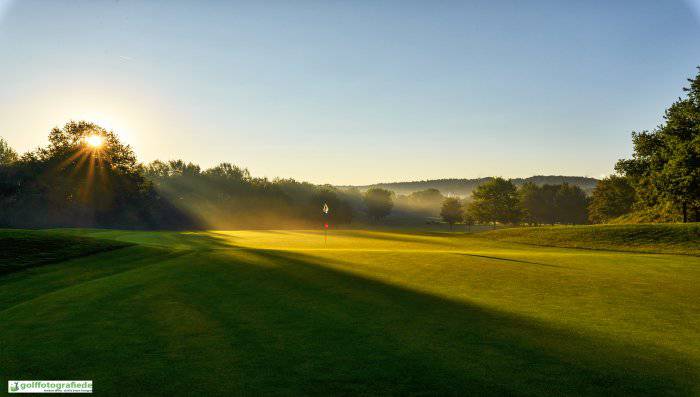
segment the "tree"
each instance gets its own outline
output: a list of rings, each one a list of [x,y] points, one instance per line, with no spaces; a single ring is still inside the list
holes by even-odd
[[[536,225],[543,222],[546,217],[547,211],[546,204],[543,198],[543,191],[541,187],[534,183],[530,182],[526,182],[518,190],[523,219],[526,222],[531,225]]]
[[[16,152],[8,144],[3,138],[0,138],[0,166],[7,165],[11,164],[18,160],[18,156]]]
[[[248,169],[239,167],[235,165],[228,163],[222,163],[212,168],[208,169],[204,171],[204,175],[212,177],[215,177],[227,180],[239,181],[243,181],[252,180],[251,175]],[[196,167],[197,170],[199,170],[199,166],[195,166],[189,163],[190,167]]]
[[[473,191],[472,195],[473,199],[469,209],[476,219],[482,222],[493,223],[494,227],[496,222],[505,223],[518,223],[520,218],[521,213],[519,199],[516,187],[511,181],[499,177],[491,180],[480,185]]]
[[[473,215],[467,210],[465,210],[464,213],[463,219],[465,226],[465,232],[469,232],[471,228],[475,223],[476,221]]]
[[[556,197],[561,185],[553,185],[547,184],[540,186],[533,183],[525,183],[519,190],[519,195],[520,203],[523,213],[523,219],[527,222],[535,225],[548,223],[554,225],[559,219],[559,214],[556,208]]]
[[[571,185],[567,183],[563,183],[559,188],[555,196],[555,211],[559,222],[569,224],[582,224],[586,222],[587,218],[587,210],[588,200],[582,189],[577,186]]]
[[[636,199],[636,194],[635,190],[626,177],[612,175],[599,181],[592,193],[591,200],[589,207],[589,220],[594,223],[605,223],[612,219],[631,212]]]
[[[680,207],[684,222],[688,222],[690,210],[694,212],[695,221],[700,221],[700,73],[693,79],[689,79],[690,86],[683,90],[688,93],[686,98],[680,98],[667,109],[664,116],[664,123],[651,132],[645,131],[632,133],[634,151],[633,158],[620,160],[616,166],[616,171],[628,177],[634,186],[640,201],[650,208],[668,201]]]
[[[540,223],[548,223],[553,225],[560,221],[559,216],[559,211],[557,210],[556,197],[560,189],[560,185],[545,184],[541,186],[540,195],[542,212],[538,215]]]
[[[464,212],[462,204],[460,199],[452,197],[448,197],[443,201],[441,209],[440,215],[445,222],[449,224],[451,231],[453,228],[453,224],[463,221]]]
[[[369,188],[364,195],[364,201],[367,211],[369,217],[375,221],[378,221],[391,213],[393,206],[392,192],[381,188]]]
[[[105,129],[94,123],[83,121],[70,121],[61,128],[55,127],[49,132],[49,146],[39,149],[36,154],[38,159],[44,161],[65,157],[67,161],[60,166],[71,168],[84,161],[87,155],[91,154],[103,164],[112,169],[117,169],[124,172],[133,173],[138,171],[139,167],[135,154],[130,146],[122,143],[114,132]],[[87,150],[86,143],[86,138],[97,135],[104,140],[103,146],[97,150]]]
[[[422,190],[411,193],[407,198],[410,204],[412,209],[426,212],[432,215],[436,215],[445,198],[438,189],[430,188],[428,189]]]

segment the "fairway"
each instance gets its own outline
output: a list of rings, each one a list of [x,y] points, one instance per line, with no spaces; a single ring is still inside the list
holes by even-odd
[[[71,229],[28,233],[55,238],[76,237],[111,241],[108,251],[88,250],[86,256],[45,263],[0,275],[0,365],[3,385],[10,379],[93,379],[95,393],[102,395],[197,394],[389,394],[642,395],[700,395],[700,256],[546,247],[492,239],[485,235],[347,230],[331,232],[326,245],[321,231],[284,231],[149,232]]]

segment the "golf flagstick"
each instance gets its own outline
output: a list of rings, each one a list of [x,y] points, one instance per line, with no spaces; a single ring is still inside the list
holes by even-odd
[[[327,236],[329,224],[328,223],[329,208],[327,204],[328,203],[324,203],[322,209],[322,211],[324,215],[324,245],[327,246]]]

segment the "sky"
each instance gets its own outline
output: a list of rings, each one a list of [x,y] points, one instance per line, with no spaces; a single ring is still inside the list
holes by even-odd
[[[615,161],[631,154],[630,132],[653,128],[661,122],[664,109],[683,94],[681,89],[700,63],[700,0],[684,1],[380,1],[111,1],[0,1],[0,136],[18,151],[25,152],[46,144],[49,130],[71,119],[88,119],[114,131],[134,149],[140,161],[183,159],[208,167],[227,161],[250,169],[253,175],[343,185],[442,178],[523,177],[540,174],[600,176],[612,173]]]

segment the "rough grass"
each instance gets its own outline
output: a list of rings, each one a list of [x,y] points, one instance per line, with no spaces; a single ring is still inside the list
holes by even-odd
[[[128,243],[84,237],[64,235],[41,231],[11,230],[0,230],[0,274],[8,273],[35,266],[58,262],[70,259],[125,247]]]
[[[505,395],[697,395],[700,391],[700,301],[696,298],[700,279],[700,257],[528,246],[466,235],[349,231],[330,233],[327,246],[320,231],[253,231],[184,233],[69,230],[53,235],[104,238],[135,244],[124,249],[87,256],[0,276],[0,385],[11,379],[93,379],[96,393],[103,395]]]
[[[656,224],[632,225],[553,226],[509,228],[480,233],[480,237],[503,241],[536,245],[560,247],[627,251],[651,253],[665,253],[691,255],[700,256],[700,224],[696,223],[686,224]]]

